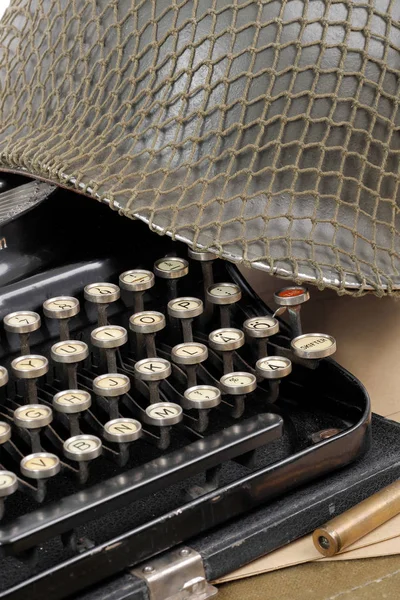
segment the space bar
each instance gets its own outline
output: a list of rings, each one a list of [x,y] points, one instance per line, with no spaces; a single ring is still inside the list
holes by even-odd
[[[8,525],[0,529],[0,548],[7,554],[16,554],[36,546],[50,538],[72,530],[85,523],[117,509],[168,486],[209,469],[264,445],[280,437],[283,430],[283,420],[278,415],[268,413],[255,416],[207,437],[190,444],[183,449],[175,451],[79,492],[18,518]]]

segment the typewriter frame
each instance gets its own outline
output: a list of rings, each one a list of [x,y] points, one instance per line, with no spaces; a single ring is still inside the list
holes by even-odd
[[[343,403],[341,408],[353,425],[340,433],[302,450],[279,462],[270,465],[182,505],[179,510],[168,512],[145,524],[87,550],[1,593],[0,598],[25,599],[28,592],[36,598],[45,593],[49,600],[68,596],[97,582],[188,540],[275,498],[353,461],[368,448],[370,440],[370,407],[368,395],[356,379],[341,367],[342,379],[347,382],[350,390],[354,384],[359,390],[359,397],[354,405]],[[271,312],[249,286],[234,265],[221,262],[219,266],[233,280],[240,284],[244,293],[241,303],[243,318]],[[88,265],[83,262],[73,281],[65,279],[66,269],[60,269],[59,277],[54,280],[54,295],[67,293],[78,296],[84,285],[94,280]],[[113,262],[103,258],[98,261],[95,268],[104,275],[103,280],[115,281],[118,274],[115,270]],[[339,368],[333,360],[325,358],[314,372],[322,382]],[[288,327],[281,321],[281,334],[278,338],[279,352],[288,353]],[[180,248],[178,254],[183,255],[184,244],[175,244],[164,237],[164,250]],[[18,283],[12,285],[15,291],[11,296],[19,302]],[[39,307],[39,298],[33,298],[32,311]],[[306,379],[308,375],[300,364],[299,371]],[[137,224],[138,230],[146,231],[145,235],[150,235],[144,226]],[[0,552],[5,543],[0,537]],[[124,220],[126,225],[133,226],[128,220]],[[272,347],[277,346],[273,341]]]

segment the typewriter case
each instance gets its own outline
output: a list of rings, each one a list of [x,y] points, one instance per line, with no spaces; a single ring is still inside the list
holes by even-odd
[[[355,7],[353,2],[321,3],[316,0],[249,2],[106,2],[90,0],[81,3],[14,0],[3,18],[0,33],[0,75],[2,82],[0,113],[0,167],[11,187],[0,238],[7,239],[0,303],[1,317],[15,310],[40,311],[45,298],[62,295],[82,297],[83,286],[97,281],[116,282],[124,269],[152,268],[154,261],[168,255],[187,256],[187,246],[216,253],[214,280],[236,282],[244,293],[233,314],[234,326],[240,327],[246,317],[272,313],[250,289],[232,262],[240,262],[301,283],[308,282],[350,293],[395,294],[399,283],[397,105],[399,17],[392,2]],[[398,427],[374,416],[372,448],[369,397],[360,382],[329,358],[313,367],[297,361],[276,405],[265,404],[269,386],[262,386],[248,416],[253,419],[262,411],[278,417],[272,424],[252,420],[250,431],[228,423],[240,452],[229,454],[218,474],[214,461],[222,444],[198,447],[194,469],[178,446],[172,458],[151,454],[150,474],[117,467],[91,469],[92,478],[83,488],[50,486],[50,498],[33,508],[22,495],[0,525],[2,598],[49,597],[148,597],[144,582],[131,573],[143,561],[184,544],[199,552],[210,580],[300,536],[398,477]],[[47,355],[59,332],[46,321],[45,329],[32,335],[32,351]],[[179,293],[196,296],[201,290],[201,266],[193,263]],[[289,355],[291,332],[282,321],[279,335],[269,343],[269,352]],[[73,328],[85,340],[95,325],[96,313],[86,308]],[[19,351],[16,340],[3,335],[1,364],[7,367]],[[126,297],[109,311],[110,322],[124,323],[132,310]],[[25,175],[48,183],[29,184],[23,203],[11,193],[22,183],[12,177]],[[139,490],[141,480],[167,472],[166,484]],[[151,309],[165,305],[162,291],[146,298]],[[314,434],[327,429],[339,430],[331,437],[315,442]],[[259,428],[265,428],[265,446],[254,442]],[[251,348],[239,360],[239,364],[252,364]],[[173,474],[185,463],[185,477]],[[211,329],[201,324],[198,339]],[[39,397],[51,392],[39,385]]]

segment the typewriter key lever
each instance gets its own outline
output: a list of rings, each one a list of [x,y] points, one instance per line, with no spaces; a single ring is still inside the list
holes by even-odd
[[[107,441],[118,444],[119,448],[119,459],[118,461],[121,467],[129,461],[129,444],[141,437],[142,433],[142,426],[140,422],[131,418],[117,418],[107,422],[104,426],[104,437]]]
[[[290,286],[282,289],[274,294],[274,301],[281,307],[288,310],[293,337],[301,336],[302,330],[300,315],[301,305],[308,301],[310,299],[310,295],[306,287],[300,286]]]
[[[46,357],[38,355],[26,355],[14,359],[11,364],[11,369],[15,378],[25,380],[27,399],[29,404],[36,404],[38,400],[37,389],[37,379],[48,372],[49,364]]]
[[[274,403],[279,397],[279,387],[281,379],[289,375],[292,371],[292,364],[289,358],[278,356],[269,356],[258,360],[256,364],[256,371],[259,378],[265,379],[269,379],[269,388],[270,392],[268,398],[267,397],[268,402]]]
[[[97,305],[98,319],[98,325],[99,327],[107,325],[107,309],[110,304],[120,299],[120,288],[116,285],[109,283],[102,282],[100,283],[95,283],[85,286],[84,291],[84,296],[86,300]]]
[[[117,366],[116,353],[117,349],[125,344],[128,340],[128,335],[126,330],[124,327],[116,325],[107,325],[94,329],[91,333],[91,341],[93,345],[104,350],[106,355],[107,367],[107,371],[112,373],[117,372]]]
[[[139,357],[142,353],[142,339],[144,338],[146,353],[148,358],[153,358],[157,356],[155,341],[155,334],[165,328],[166,322],[164,314],[156,311],[142,311],[131,316],[129,320],[129,328],[137,335],[136,341]]]
[[[89,355],[89,348],[85,342],[78,340],[66,340],[54,344],[51,349],[51,357],[53,361],[63,364],[66,371],[68,388],[75,389],[78,387],[77,380],[77,369],[78,363],[84,361]]]
[[[240,300],[243,295],[239,286],[233,283],[220,283],[218,284],[214,284],[208,288],[206,298],[212,304],[219,305],[220,309],[220,323],[222,328],[230,328],[230,312],[231,306]]]
[[[84,390],[74,389],[70,389],[57,393],[53,398],[53,409],[60,413],[65,414],[69,422],[69,428],[71,436],[79,435],[81,433],[79,425],[79,418],[83,412],[89,409],[91,405],[91,397],[90,393]]]
[[[79,468],[79,480],[81,484],[86,483],[89,476],[89,472],[88,468],[89,462],[99,457],[102,453],[102,442],[97,436],[82,434],[71,437],[64,442],[63,447],[64,455],[70,460],[74,462],[78,462]]]
[[[182,325],[183,341],[186,342],[193,342],[192,323],[193,319],[203,313],[203,301],[194,297],[181,297],[169,301],[167,308],[169,316],[180,320]]]
[[[70,319],[78,314],[80,310],[79,300],[77,298],[66,296],[59,296],[46,300],[43,304],[43,311],[45,316],[50,319],[54,319],[59,322],[60,340],[63,341],[70,339],[69,324]]]
[[[144,311],[143,297],[145,292],[153,287],[155,283],[155,275],[150,271],[142,269],[135,269],[133,270],[126,271],[119,276],[119,283],[121,288],[133,293],[134,305],[134,309],[135,313]]]
[[[336,352],[336,340],[331,335],[316,333],[308,333],[294,338],[291,342],[291,348],[294,354],[300,358],[313,361],[319,361],[320,359],[328,357],[332,355]]]
[[[184,366],[187,374],[187,383],[188,387],[197,386],[197,367],[208,358],[208,348],[203,344],[196,342],[192,342],[190,343],[185,343],[179,344],[173,347],[171,353],[171,358],[174,363]]]
[[[193,409],[198,409],[198,420],[193,426],[198,432],[203,432],[207,429],[209,420],[209,411],[221,403],[221,393],[219,389],[210,385],[196,385],[185,390],[182,404],[183,408],[190,410]]]
[[[129,392],[131,385],[129,377],[123,374],[117,373],[109,373],[107,374],[101,375],[95,378],[93,382],[93,391],[98,396],[106,398],[108,401],[108,408],[110,419],[115,419],[119,418],[119,401],[122,396]]]
[[[167,449],[170,443],[170,427],[182,421],[183,417],[183,410],[178,404],[167,402],[157,402],[159,403],[152,404],[146,408],[144,419],[147,424],[160,428],[160,437],[158,443],[158,448],[163,450]]]
[[[37,490],[35,494],[36,500],[41,503],[44,499],[46,494],[46,480],[58,474],[61,467],[59,458],[55,455],[51,453],[43,452],[39,451],[24,457],[21,461],[20,466],[21,474],[28,479],[33,479],[37,481]]]
[[[211,252],[205,251],[196,251],[189,248],[188,251],[188,255],[190,259],[200,262],[202,271],[204,291],[205,305],[205,311],[206,317],[211,316],[213,311],[213,304],[209,300],[207,296],[207,292],[208,288],[214,284],[213,263],[218,257],[217,255]]]
[[[53,413],[51,408],[46,405],[34,404],[30,404],[28,405],[20,406],[14,411],[13,418],[16,426],[28,431],[27,432],[30,438],[32,452],[41,452],[42,448],[40,438],[41,429],[45,427],[51,423],[53,419]]]
[[[0,521],[4,515],[5,509],[5,499],[15,493],[18,489],[18,480],[15,474],[9,471],[5,470],[0,470]]]
[[[176,257],[166,257],[156,261],[154,265],[154,271],[155,275],[167,281],[169,301],[176,298],[178,294],[177,289],[177,283],[179,279],[187,275],[189,271],[189,263],[184,259]]]
[[[244,345],[245,339],[243,331],[233,328],[223,328],[212,331],[209,335],[209,344],[211,348],[219,352],[221,352],[223,357],[224,373],[230,373],[234,371],[233,358],[234,351]]]
[[[6,368],[2,366],[0,366],[0,386],[1,394],[0,398],[4,400],[4,392],[3,388],[8,384],[9,378],[8,372]]]
[[[29,311],[17,311],[9,314],[5,316],[3,322],[5,330],[9,332],[18,334],[20,339],[20,347],[21,355],[29,355],[30,353],[29,338],[31,333],[39,329],[41,325],[41,320],[39,314]]]
[[[276,335],[279,331],[279,322],[275,318],[268,316],[262,316],[258,317],[253,317],[246,320],[243,325],[243,329],[248,336],[256,341],[258,347],[257,352],[259,359],[267,355],[267,341],[269,337]]]
[[[232,372],[222,376],[220,380],[220,385],[222,393],[230,395],[234,397],[234,407],[231,414],[233,418],[239,418],[243,415],[245,408],[245,401],[246,395],[254,391],[257,386],[257,381],[254,374],[246,372]]]
[[[156,357],[158,358],[150,358],[141,360],[136,363],[134,367],[135,373],[135,377],[140,380],[147,382],[149,387],[149,396],[150,404],[157,404],[160,402],[159,389],[159,382],[171,375],[171,365],[168,360]]]
[[[6,422],[0,421],[0,446],[4,444],[11,439],[11,429],[10,425]]]

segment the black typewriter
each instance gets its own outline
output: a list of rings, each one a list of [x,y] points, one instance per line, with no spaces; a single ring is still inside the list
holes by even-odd
[[[20,599],[77,597],[84,590],[173,547],[286,494],[357,459],[369,445],[369,398],[360,383],[331,359],[337,345],[331,336],[317,332],[302,334],[300,308],[309,295],[306,287],[290,286],[275,294],[276,306],[268,308],[249,286],[235,265],[152,232],[144,224],[124,218],[103,205],[70,192],[9,175],[7,180],[8,190],[0,194],[0,236],[1,397],[0,420],[0,598]],[[5,217],[8,202],[18,207],[18,198],[25,199],[11,216]],[[286,311],[291,325],[280,318]]]

